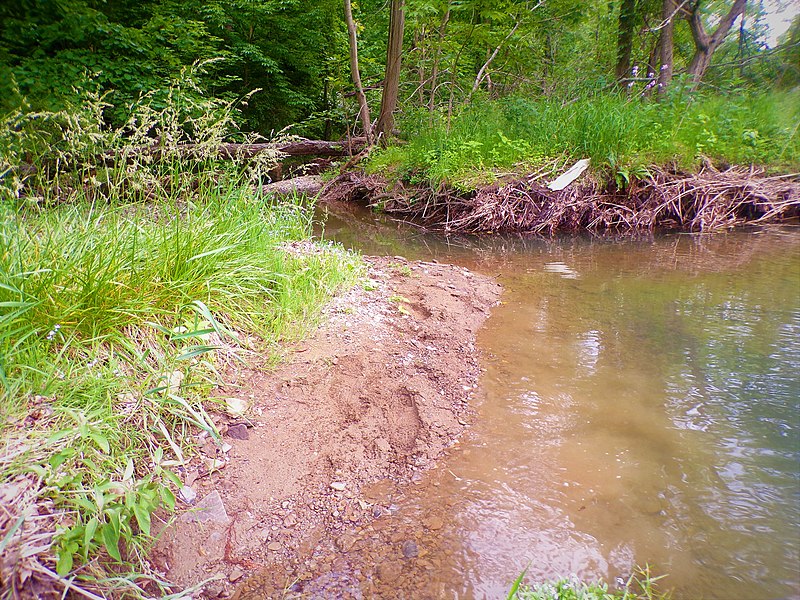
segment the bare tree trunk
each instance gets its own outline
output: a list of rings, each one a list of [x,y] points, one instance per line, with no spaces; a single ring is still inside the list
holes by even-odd
[[[659,96],[664,95],[671,81],[673,73],[673,42],[674,22],[678,8],[677,0],[664,0],[663,5],[662,14],[663,20],[661,25],[660,44],[660,69],[657,82]]]
[[[700,12],[700,0],[698,0],[689,8],[688,19],[696,49],[687,71],[692,77],[694,89],[699,85],[710,63],[713,54],[727,36],[735,21],[744,11],[746,7],[746,0],[735,0],[730,10],[720,21],[715,31],[709,35],[705,29]]]
[[[349,49],[351,73],[353,81],[355,85],[359,108],[359,114],[364,132],[365,137],[367,138],[368,144],[372,143],[371,119],[369,108],[364,91],[360,75],[358,60],[357,37],[356,28],[352,13],[351,0],[344,0],[344,7],[349,39]]]
[[[419,49],[419,61],[417,69],[417,72],[419,84],[417,90],[420,107],[425,107],[425,101],[424,91],[425,83],[425,63],[426,55],[425,40],[426,36],[425,27],[423,26],[419,32],[415,31],[414,34],[414,49]]]
[[[404,28],[404,0],[391,0],[391,6],[387,52],[387,59],[383,92],[379,117],[376,127],[376,131],[385,138],[391,137],[394,124],[394,112],[397,106],[399,90],[399,79],[400,75]]]
[[[622,0],[618,21],[617,60],[615,71],[615,75],[618,82],[623,83],[630,76],[631,61],[631,57],[633,45],[633,36],[636,17],[635,12],[636,0]]]
[[[479,70],[472,88],[465,102],[469,103],[472,97],[479,87],[484,78],[486,71],[496,57],[502,47],[513,35],[519,27],[520,22],[516,21],[513,27],[509,33],[494,50]]]
[[[431,83],[428,109],[432,112],[435,107],[435,99],[437,90],[437,86],[439,66],[445,34],[446,28],[450,18],[450,7],[449,2],[447,8],[440,25],[438,33],[438,43],[432,67]]]

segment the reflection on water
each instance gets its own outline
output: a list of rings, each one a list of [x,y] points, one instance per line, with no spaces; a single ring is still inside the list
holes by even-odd
[[[678,236],[630,241],[505,239],[456,240],[455,245],[361,215],[348,217],[349,226],[332,219],[325,234],[366,251],[456,262],[499,277],[507,292],[478,339],[487,357],[480,420],[444,465],[406,498],[400,510],[423,515],[450,501],[445,527],[427,542],[431,552],[445,557],[435,573],[419,576],[421,590],[433,579],[453,597],[500,597],[525,566],[533,580],[576,574],[587,579],[626,577],[635,564],[654,564],[681,598],[800,598],[800,230],[788,228],[713,236]]]

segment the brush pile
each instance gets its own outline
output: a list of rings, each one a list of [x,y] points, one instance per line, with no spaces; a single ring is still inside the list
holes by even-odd
[[[649,178],[631,181],[623,188],[590,180],[559,191],[551,190],[532,176],[496,184],[466,193],[443,188],[408,187],[399,183],[392,185],[378,177],[347,172],[333,180],[323,191],[322,198],[361,202],[432,229],[459,233],[526,232],[550,235],[559,232],[575,232],[586,230],[594,232],[625,233],[659,230],[705,232],[725,229],[741,225],[800,219],[800,175],[769,177],[754,168],[733,167],[723,171],[707,166],[697,173],[689,175],[667,170],[651,169]]]

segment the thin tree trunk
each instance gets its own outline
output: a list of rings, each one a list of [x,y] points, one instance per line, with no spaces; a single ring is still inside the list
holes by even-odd
[[[658,95],[662,96],[665,94],[673,76],[673,37],[675,16],[678,9],[677,0],[664,0],[662,13],[663,21],[661,25],[660,44],[660,69],[657,82],[658,88]]]
[[[486,71],[493,61],[504,44],[511,38],[518,28],[520,23],[518,20],[512,29],[509,33],[499,44],[494,50],[479,70],[472,88],[465,102],[469,103],[472,97],[479,87],[485,75]]]
[[[437,86],[439,66],[445,34],[446,28],[450,18],[450,7],[449,2],[447,8],[440,25],[438,33],[438,43],[432,67],[431,83],[428,109],[432,112],[435,107],[435,101]]]
[[[711,61],[713,54],[725,39],[737,18],[743,13],[746,7],[746,0],[735,0],[730,10],[721,20],[715,31],[709,35],[705,30],[700,12],[700,1],[697,0],[689,11],[688,19],[696,49],[687,71],[691,75],[694,89],[699,85]]]
[[[383,92],[379,117],[376,127],[376,131],[385,138],[391,137],[394,124],[394,114],[398,100],[404,28],[404,0],[391,0],[391,6],[387,52],[387,59]]]
[[[356,28],[352,13],[351,0],[344,0],[345,15],[349,38],[349,49],[351,73],[353,81],[355,85],[359,108],[359,115],[362,122],[362,127],[369,144],[372,144],[372,133],[371,120],[369,108],[363,88],[360,73],[358,61],[357,36]]]
[[[622,0],[618,21],[617,60],[615,71],[616,78],[618,82],[623,83],[630,75],[632,47],[633,47],[633,36],[636,17],[635,12],[636,0]]]
[[[425,27],[423,26],[420,32],[414,31],[414,48],[419,50],[419,63],[417,68],[417,72],[419,84],[417,89],[419,100],[419,106],[424,108],[425,104],[424,88],[425,86],[425,60],[426,56],[425,39]]]

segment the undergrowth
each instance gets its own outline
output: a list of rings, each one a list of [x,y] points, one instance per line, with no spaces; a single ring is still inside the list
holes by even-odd
[[[612,589],[606,582],[585,582],[572,578],[530,585],[522,583],[526,572],[523,572],[514,583],[508,595],[508,600],[668,600],[672,595],[668,592],[664,592],[659,589],[657,584],[665,576],[653,576],[648,566],[637,570],[627,581],[620,581],[618,589]]]
[[[708,160],[718,165],[758,165],[773,171],[791,172],[800,169],[800,95],[797,91],[756,95],[684,95],[678,90],[663,102],[603,93],[566,102],[556,98],[513,97],[468,105],[449,120],[446,115],[422,110],[405,114],[400,122],[404,142],[374,154],[367,168],[368,172],[390,174],[412,183],[446,184],[466,190],[491,183],[505,174],[537,173],[546,179],[578,159],[589,158],[596,176],[623,184],[635,177],[647,179],[649,166],[674,166],[692,172]]]
[[[212,414],[218,403],[213,394],[228,364],[277,354],[279,341],[304,333],[326,297],[360,277],[361,263],[355,256],[329,244],[304,253],[289,244],[311,236],[312,207],[300,199],[277,202],[254,191],[275,157],[245,166],[215,160],[212,147],[230,131],[230,106],[172,106],[156,111],[145,102],[134,110],[125,131],[106,131],[102,124],[102,99],[88,98],[85,106],[73,112],[31,114],[20,111],[6,118],[15,124],[1,134],[4,203],[0,204],[0,506],[0,597],[8,598],[49,588],[132,597],[166,597],[171,588],[151,571],[144,557],[159,518],[170,513],[182,481],[174,474],[192,458],[191,435],[201,432],[220,442]]]

